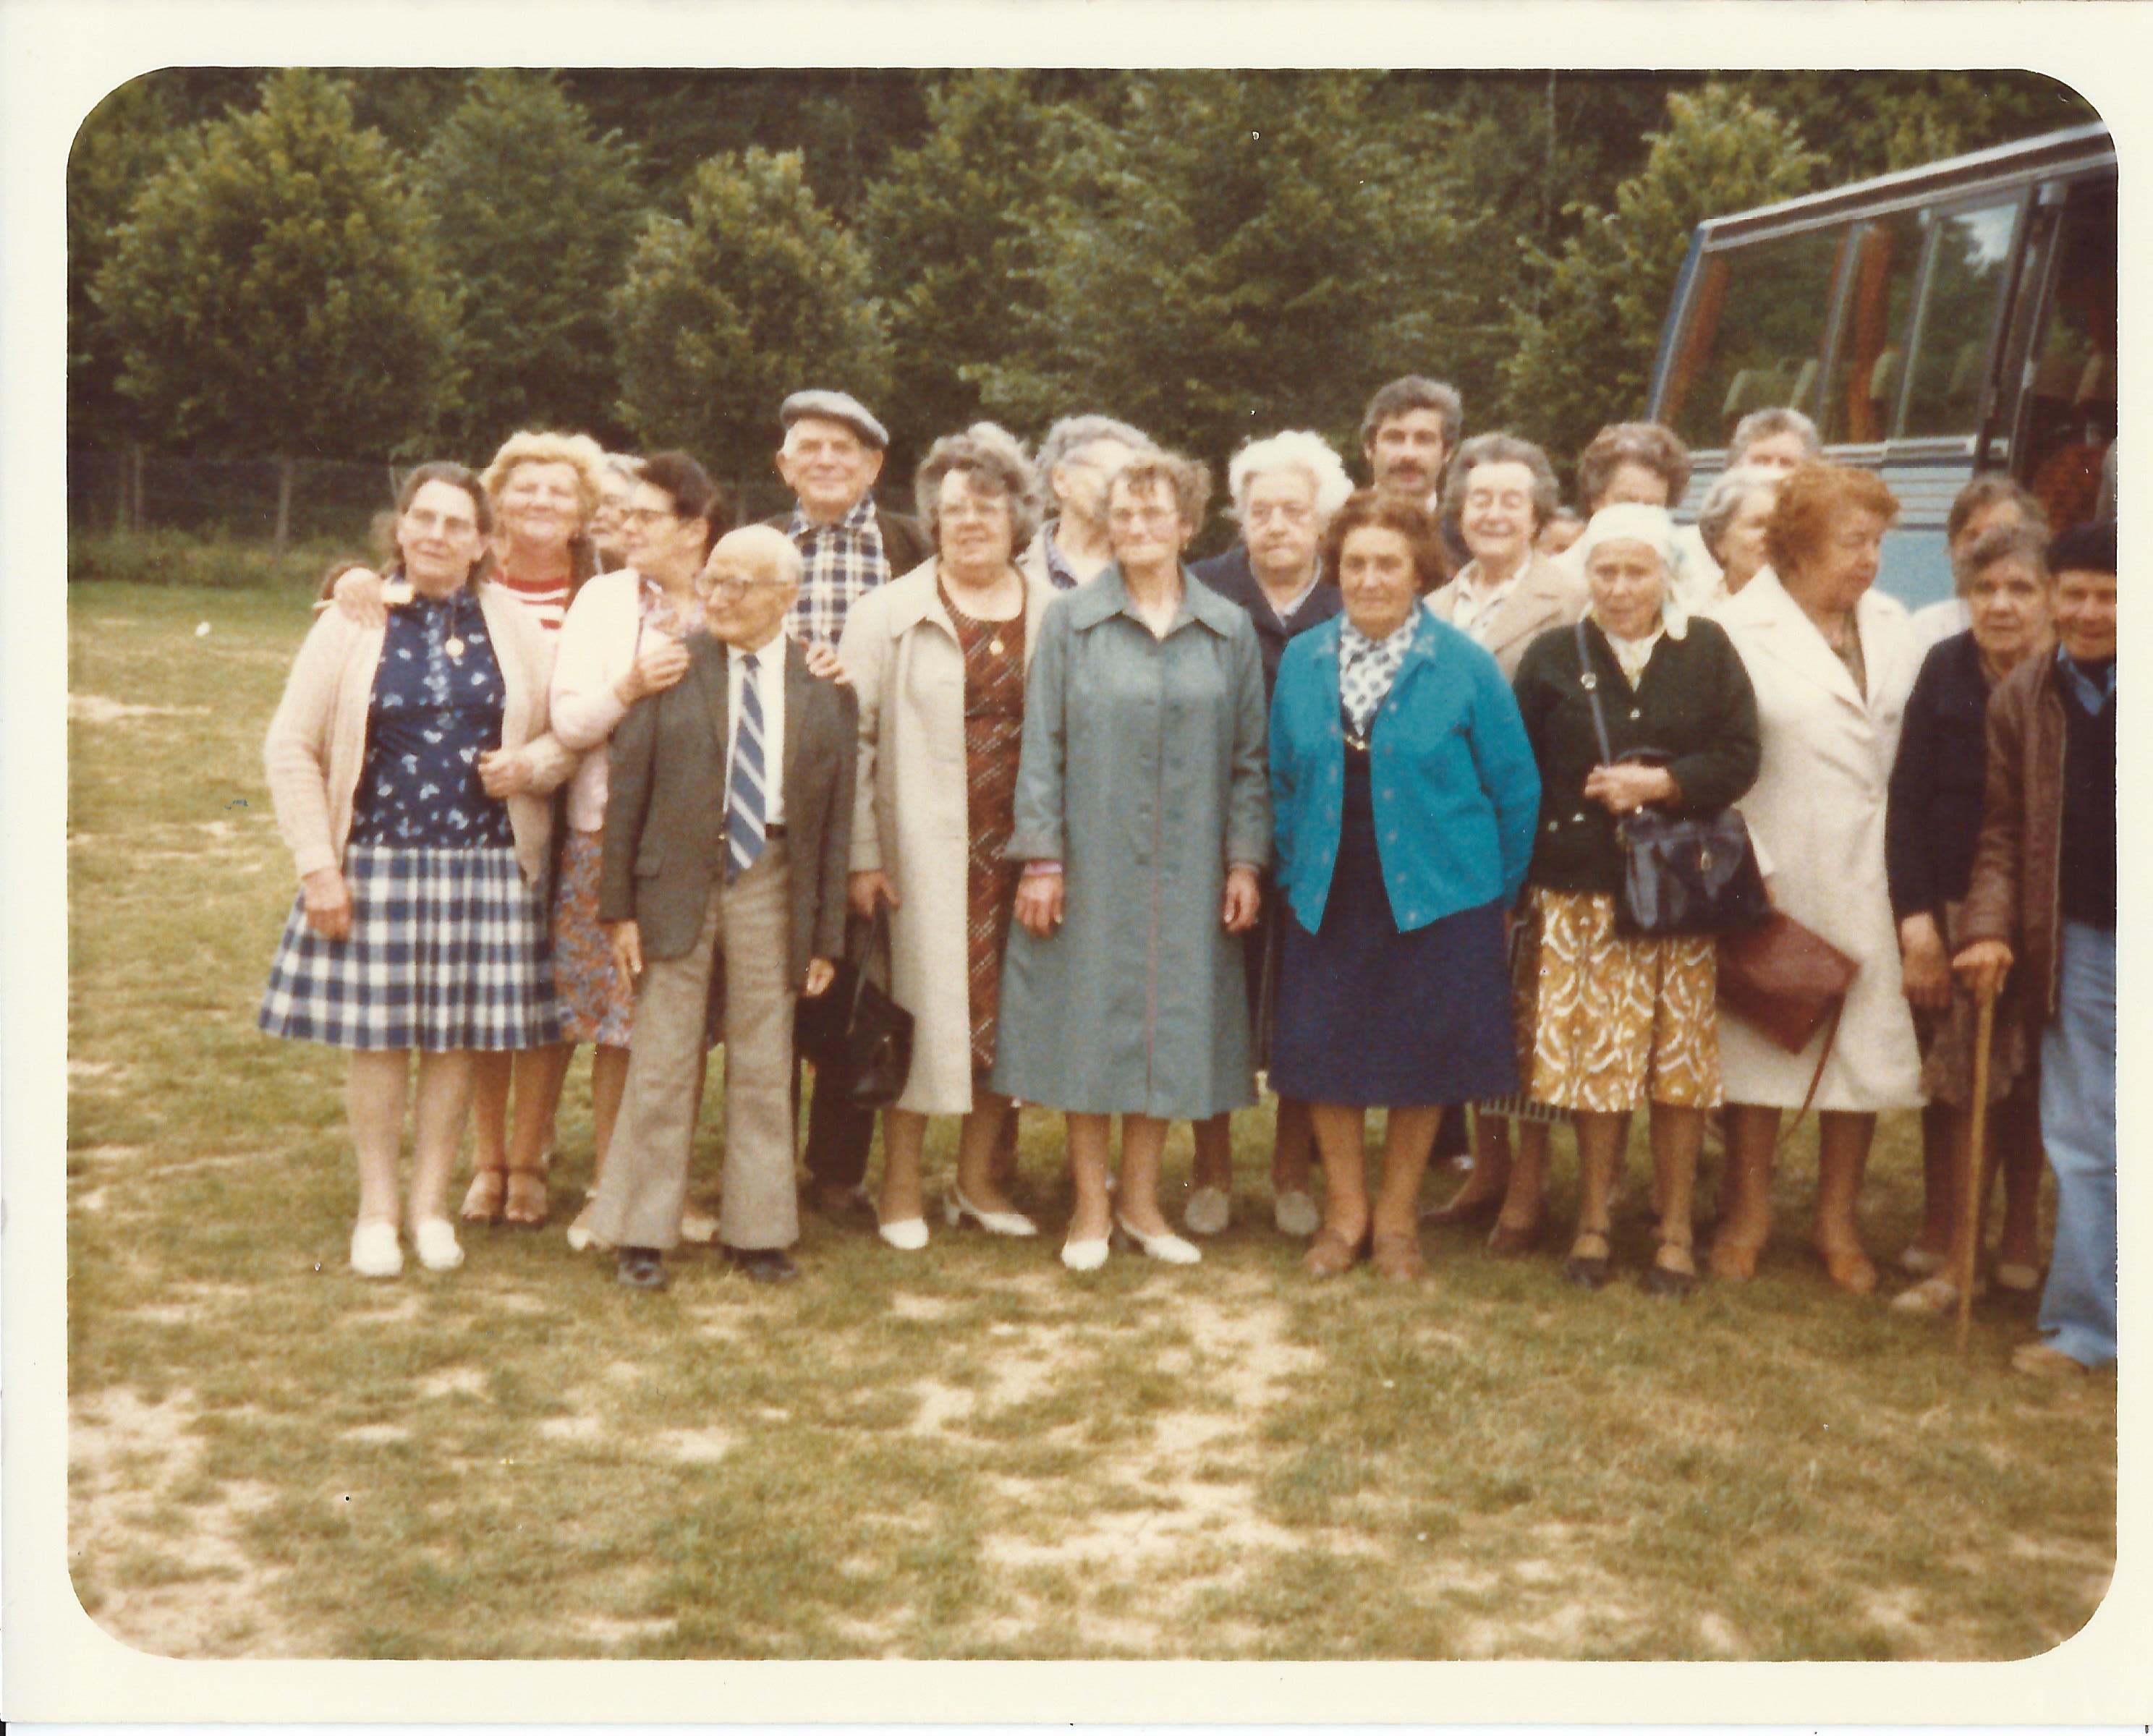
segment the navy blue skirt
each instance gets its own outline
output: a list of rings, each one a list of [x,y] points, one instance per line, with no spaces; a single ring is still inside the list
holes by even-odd
[[[1365,755],[1348,752],[1339,857],[1319,930],[1311,934],[1288,909],[1280,910],[1283,939],[1268,1083],[1280,1097],[1362,1107],[1423,1107],[1458,1103],[1514,1092],[1519,1086],[1501,902],[1494,900],[1402,934],[1393,921],[1377,854]]]

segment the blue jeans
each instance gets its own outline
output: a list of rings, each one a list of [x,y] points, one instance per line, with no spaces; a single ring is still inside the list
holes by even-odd
[[[2114,932],[2067,922],[2063,924],[2059,1009],[2042,1036],[2040,1115],[2044,1141],[2058,1184],[2058,1212],[2052,1262],[2039,1311],[2039,1328],[2046,1343],[2089,1367],[2116,1360],[2117,1291],[2115,937]]]

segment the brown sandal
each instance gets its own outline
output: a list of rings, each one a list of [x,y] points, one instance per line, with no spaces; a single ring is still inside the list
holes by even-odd
[[[1304,1271],[1312,1279],[1321,1280],[1341,1276],[1359,1262],[1369,1244],[1366,1232],[1357,1242],[1350,1242],[1336,1229],[1326,1227],[1318,1231],[1302,1260]]]
[[[542,1226],[550,1216],[550,1204],[545,1179],[542,1171],[517,1169],[509,1172],[506,1178],[506,1197],[501,1216],[512,1226],[530,1228]]]
[[[1372,1265],[1377,1275],[1387,1280],[1401,1283],[1418,1283],[1427,1281],[1431,1275],[1423,1255],[1417,1235],[1401,1232],[1375,1235],[1372,1245]]]
[[[481,1168],[476,1171],[460,1210],[463,1222],[476,1224],[496,1224],[501,1221],[506,1178],[505,1170],[498,1168]]]

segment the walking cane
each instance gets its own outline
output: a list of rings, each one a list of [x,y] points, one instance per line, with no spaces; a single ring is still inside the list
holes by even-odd
[[[1974,1047],[1973,1110],[1968,1141],[1967,1173],[1962,1179],[1964,1219],[1961,1236],[1962,1253],[1959,1278],[1957,1348],[1962,1357],[1968,1352],[1975,1275],[1979,1259],[1982,1224],[1985,1209],[1985,1144],[1989,1113],[1988,1089],[1995,996],[1994,986],[1984,984],[1977,992],[1977,1026]]]

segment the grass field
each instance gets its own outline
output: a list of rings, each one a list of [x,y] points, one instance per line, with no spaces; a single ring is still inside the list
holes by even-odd
[[[1435,1287],[1402,1297],[1357,1277],[1313,1291],[1268,1223],[1266,1114],[1237,1117],[1238,1224],[1189,1271],[1123,1257],[1079,1281],[1053,1261],[1066,1199],[1057,1121],[1026,1116],[1023,1194],[1050,1231],[1030,1246],[942,1234],[917,1257],[807,1219],[802,1282],[771,1293],[690,1255],[663,1296],[630,1295],[560,1235],[589,1173],[589,1104],[580,1063],[562,1114],[553,1229],[469,1233],[462,1271],[369,1285],[344,1265],[355,1182],[342,1124],[340,1056],[259,1036],[255,1003],[293,884],[259,771],[261,736],[308,617],[295,592],[79,583],[69,589],[69,1555],[82,1603],[108,1630],[146,1651],[188,1657],[522,1657],[2015,1658],[2049,1649],[2082,1626],[2105,1593],[2115,1553],[2115,1382],[2029,1387],[2007,1371],[2027,1311],[1986,1305],[1963,1363],[1944,1331],[1831,1292],[1800,1246],[1814,1136],[1784,1166],[1780,1235],[1756,1284],[1667,1306],[1623,1283],[1594,1296],[1566,1287],[1555,1259],[1499,1264],[1465,1231],[1428,1234]],[[1871,1248],[1895,1254],[1919,1203],[1912,1117],[1888,1117],[1864,1205]],[[1628,1220],[1616,1253],[1634,1273],[1649,1239]],[[1186,1176],[1187,1131],[1177,1129],[1169,1172]]]

